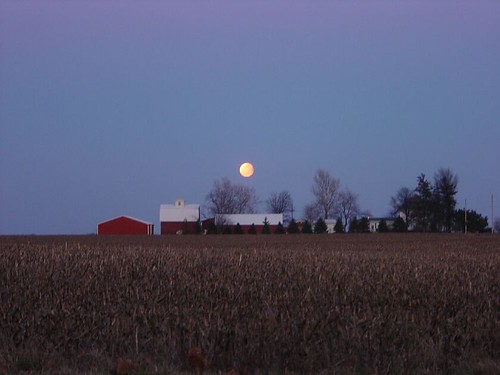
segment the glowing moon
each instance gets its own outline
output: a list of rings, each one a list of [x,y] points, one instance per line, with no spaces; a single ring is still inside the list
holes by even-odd
[[[254,172],[254,168],[252,164],[248,162],[244,162],[246,163],[241,164],[240,169],[240,173],[243,177],[247,177],[247,178],[252,176]]]

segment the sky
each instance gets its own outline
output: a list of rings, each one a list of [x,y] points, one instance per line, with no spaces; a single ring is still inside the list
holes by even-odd
[[[299,217],[312,198],[311,187],[315,171],[321,167],[340,180],[342,186],[358,194],[360,207],[374,216],[387,216],[390,198],[402,186],[414,188],[421,172],[431,181],[438,168],[449,168],[459,177],[457,206],[470,208],[490,218],[492,194],[495,216],[500,216],[500,1],[432,1],[112,1],[108,0],[56,1],[39,0],[12,1],[0,0],[0,234],[95,234],[97,223],[124,214],[154,223],[158,234],[159,206],[179,199],[202,205],[214,182],[226,176],[231,182],[253,187],[263,203],[273,191],[289,190]],[[247,180],[239,175],[239,165],[246,160],[255,164],[255,175]]]

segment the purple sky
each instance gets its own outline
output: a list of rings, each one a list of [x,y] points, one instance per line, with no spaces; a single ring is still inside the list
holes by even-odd
[[[390,197],[402,186],[415,187],[418,174],[425,173],[431,181],[439,167],[449,167],[459,176],[458,201],[490,218],[490,196],[500,203],[500,1],[490,1],[210,1],[0,1],[0,233],[92,233],[98,222],[123,214],[158,223],[159,205],[182,197],[189,203],[202,203],[215,180],[227,176],[231,181],[253,186],[263,201],[273,191],[290,190],[300,217],[304,206],[313,199],[310,190],[315,169],[324,168],[359,195],[360,206],[377,217],[388,213]],[[239,163],[249,160],[257,170],[252,178],[244,181],[238,174]],[[500,206],[497,202],[494,216],[500,216]]]

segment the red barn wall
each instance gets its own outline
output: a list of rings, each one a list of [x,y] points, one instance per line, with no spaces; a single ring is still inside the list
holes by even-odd
[[[209,229],[211,224],[215,224],[215,220],[213,219],[207,219],[202,222],[202,230],[204,231]],[[261,234],[264,228],[264,224],[257,224],[259,225],[255,225],[256,233],[257,234]],[[244,234],[247,234],[249,230],[251,227],[251,225],[240,225],[241,228]],[[278,225],[269,225],[269,229],[270,233],[275,233],[275,232],[278,227]],[[229,225],[230,229],[233,234],[236,228],[236,225]],[[222,228],[216,228],[219,230]]]
[[[258,224],[260,225],[256,225],[255,224],[256,234],[261,234],[264,228],[264,225],[262,225]],[[240,226],[246,235],[251,227],[251,225],[240,225]],[[276,230],[278,226],[279,225],[269,225],[269,229],[270,233],[274,233]],[[236,227],[236,225],[232,225],[230,226],[233,233]]]
[[[133,234],[144,235],[153,234],[153,225],[138,221],[125,217],[120,217],[103,223],[98,224],[98,234]],[[147,232],[149,228],[150,233]]]
[[[196,234],[198,231],[198,222],[187,222],[183,221],[181,222],[161,222],[161,235],[177,234],[180,230],[184,234]]]

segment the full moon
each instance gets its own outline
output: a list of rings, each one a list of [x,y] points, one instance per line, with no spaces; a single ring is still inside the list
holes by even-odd
[[[247,177],[247,178],[252,176],[254,172],[254,168],[252,164],[248,162],[244,162],[246,163],[241,164],[240,169],[240,173],[243,177]]]

